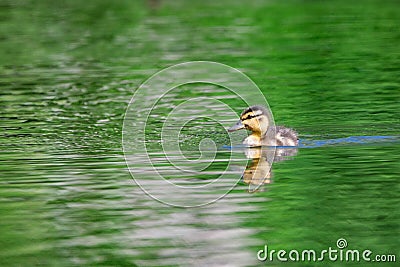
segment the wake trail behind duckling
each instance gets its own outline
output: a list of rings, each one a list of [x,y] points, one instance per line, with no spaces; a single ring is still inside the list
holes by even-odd
[[[379,143],[379,144],[391,142],[400,142],[400,136],[351,136],[349,137],[339,138],[323,140],[301,139],[299,141],[299,148],[315,148],[327,146],[341,145],[354,144],[375,144]]]
[[[378,144],[387,143],[400,142],[400,136],[352,136],[348,137],[340,138],[321,140],[315,140],[307,138],[299,138],[299,144],[296,148],[316,148],[330,146],[344,145],[353,144]],[[242,144],[232,146],[224,145],[223,148],[231,150],[236,149],[242,149],[248,147]],[[275,148],[292,148],[294,147],[278,146]]]

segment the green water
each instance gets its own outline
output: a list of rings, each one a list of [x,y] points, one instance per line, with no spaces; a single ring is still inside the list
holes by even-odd
[[[257,251],[267,244],[273,249],[321,250],[336,246],[336,239],[345,238],[350,249],[370,249],[374,254],[394,254],[399,262],[400,240],[399,184],[400,170],[400,141],[379,141],[362,144],[346,143],[310,148],[301,148],[293,159],[273,164],[273,181],[260,192],[249,194],[243,181],[222,200],[200,208],[185,209],[166,206],[149,197],[136,185],[127,169],[123,154],[121,137],[124,114],[133,93],[142,82],[164,67],[191,60],[205,60],[223,63],[243,71],[259,86],[268,100],[277,124],[295,128],[303,140],[327,140],[352,136],[400,136],[400,90],[400,4],[396,1],[225,1],[146,1],[14,1],[2,0],[0,4],[0,87],[1,126],[0,187],[0,266],[83,266],[255,266],[265,264],[257,261]],[[226,139],[219,126],[201,120],[193,122],[192,130],[185,132],[188,141],[182,145],[188,151],[196,150],[200,137],[215,137],[217,145],[223,145]],[[173,106],[177,100],[202,94],[186,86],[174,97],[164,99],[163,105]],[[156,140],[165,115],[161,113],[147,125],[151,140]],[[366,263],[326,262],[293,262],[292,266],[342,266]],[[242,103],[225,92],[217,91],[238,114],[243,109]],[[220,150],[213,174],[227,163],[226,151]],[[151,144],[151,157],[160,158],[157,146]],[[367,266],[397,266],[390,263],[371,263]],[[276,261],[265,265],[279,266],[284,264]],[[207,175],[199,175],[198,179],[207,179]],[[166,170],[171,166],[161,161]],[[138,159],[144,156],[131,154]],[[241,151],[234,156],[242,157]]]

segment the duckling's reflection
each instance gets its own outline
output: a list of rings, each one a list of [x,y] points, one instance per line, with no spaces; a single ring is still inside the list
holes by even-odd
[[[250,147],[245,149],[245,153],[247,158],[251,159],[251,161],[246,168],[242,176],[244,183],[249,184],[248,191],[251,192],[264,191],[264,187],[263,185],[272,183],[272,162],[280,162],[291,159],[297,155],[298,150],[296,147],[284,148],[278,148],[274,149],[270,147]]]

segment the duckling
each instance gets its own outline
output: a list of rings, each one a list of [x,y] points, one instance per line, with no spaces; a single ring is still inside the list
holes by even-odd
[[[251,106],[243,111],[238,122],[227,130],[230,132],[242,129],[246,129],[251,131],[251,133],[248,137],[244,139],[243,144],[253,147],[258,146],[298,146],[298,140],[297,133],[292,129],[281,126],[270,126],[270,119],[269,113],[264,107],[260,106]]]

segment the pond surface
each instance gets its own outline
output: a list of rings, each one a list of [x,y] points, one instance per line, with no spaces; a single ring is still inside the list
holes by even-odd
[[[349,249],[371,250],[374,254],[395,254],[398,262],[400,243],[399,181],[400,173],[400,56],[399,3],[395,1],[367,1],[353,3],[349,1],[236,1],[120,1],[114,4],[107,1],[6,1],[0,3],[0,104],[1,108],[0,205],[0,266],[177,266],[258,266],[257,253],[267,243],[270,249],[323,250],[335,246],[338,239],[345,238]],[[299,133],[301,144],[296,154],[273,164],[271,180],[254,193],[249,193],[247,184],[239,177],[249,162],[243,149],[234,147],[242,142],[240,135],[231,144],[224,127],[238,119],[201,102],[193,106],[191,115],[201,117],[190,122],[182,131],[181,151],[168,151],[173,155],[200,158],[199,146],[215,148],[216,159],[206,171],[198,171],[198,162],[184,164],[197,170],[186,176],[176,175],[160,149],[160,130],[169,110],[186,99],[211,95],[226,102],[237,115],[246,107],[228,91],[212,86],[183,86],[163,98],[146,126],[148,154],[164,174],[180,183],[208,183],[231,163],[224,184],[238,183],[226,196],[211,204],[196,208],[176,208],[161,203],[148,196],[133,180],[125,162],[122,143],[122,130],[124,115],[133,94],[140,84],[162,68],[194,59],[219,62],[241,70],[259,86],[270,105],[276,124],[294,128]],[[195,192],[172,197],[180,202],[220,196],[223,190],[216,187],[207,194]],[[136,161],[135,170],[151,181],[152,174],[142,160],[146,155],[130,151],[129,156]],[[354,262],[327,261],[323,262],[293,262],[294,266],[340,266],[365,264]],[[152,186],[161,194],[172,195],[155,181]],[[210,113],[218,122],[202,118]],[[267,265],[280,266],[280,262],[275,260]],[[389,262],[383,266],[397,266]]]

